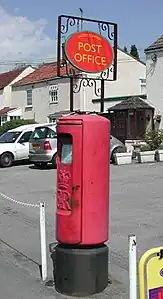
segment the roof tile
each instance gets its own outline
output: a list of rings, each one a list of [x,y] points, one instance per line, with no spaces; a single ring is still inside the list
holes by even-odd
[[[21,68],[9,71],[10,72],[2,73],[0,75],[0,89],[2,89],[8,85],[16,78],[24,71],[26,67],[22,67],[24,68]]]
[[[160,49],[162,48],[163,50],[163,35],[161,35],[157,40],[152,43],[149,47],[145,49],[145,53],[147,51],[153,50]]]
[[[16,109],[16,108],[11,107],[13,108],[9,107],[5,107],[1,109],[0,110],[0,116],[4,116],[5,115],[9,112]]]
[[[151,106],[145,101],[139,97],[134,96],[132,97],[127,99],[109,108],[108,111],[115,110],[123,110],[134,109],[132,110],[139,109],[150,109],[154,107]]]
[[[55,62],[51,63],[41,65],[38,69],[37,69],[33,72],[22,79],[16,82],[13,86],[19,86],[23,85],[36,83],[55,78],[57,77],[57,63]],[[66,67],[63,67],[61,70],[61,75],[66,75]],[[71,68],[73,68],[76,72],[76,69],[71,66]],[[66,66],[69,68],[70,68],[70,65]]]

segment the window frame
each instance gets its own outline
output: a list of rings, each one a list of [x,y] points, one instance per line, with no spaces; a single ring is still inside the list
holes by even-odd
[[[146,94],[146,79],[144,78],[140,78],[140,93],[142,94]],[[144,88],[144,93],[143,91]]]
[[[51,139],[57,139],[57,135],[56,131],[55,131],[49,127],[47,126],[44,126],[40,127],[35,128],[35,130],[33,131],[30,139],[32,140],[36,140]],[[42,134],[44,135],[40,136],[39,137],[39,132],[40,134],[42,129],[44,129],[43,133]],[[48,138],[48,133],[52,135],[49,137]],[[38,135],[37,139],[35,135],[36,134]],[[52,138],[53,133],[54,135]]]
[[[32,107],[33,103],[33,92],[32,87],[31,89],[27,89],[26,92],[26,106],[28,107]],[[29,97],[28,93],[31,92],[31,96]],[[31,100],[31,101],[29,104],[28,101]]]
[[[49,89],[50,103],[51,104],[58,104],[59,100],[59,87],[56,83],[56,85],[51,85]]]
[[[26,131],[28,132],[24,132],[20,137],[18,141],[18,143],[25,143],[29,142],[31,135],[33,132],[34,131]],[[30,132],[30,135],[28,141],[23,141],[25,142],[21,141],[22,137],[26,134],[29,134]]]

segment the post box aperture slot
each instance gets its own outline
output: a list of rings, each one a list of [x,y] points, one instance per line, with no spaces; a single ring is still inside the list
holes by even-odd
[[[72,164],[72,135],[70,134],[60,134],[59,137],[60,143],[59,141],[60,145],[60,151],[59,149],[60,155],[60,159],[61,163],[66,164]]]

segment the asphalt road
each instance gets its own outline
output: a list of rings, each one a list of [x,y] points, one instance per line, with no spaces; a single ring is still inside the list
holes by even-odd
[[[128,295],[128,235],[133,233],[137,235],[138,249],[138,258],[146,250],[152,247],[163,245],[163,238],[162,217],[163,203],[162,196],[163,190],[162,186],[163,178],[163,164],[159,163],[155,164],[148,164],[142,165],[136,164],[125,166],[117,166],[111,165],[111,187],[110,210],[110,275],[113,283],[101,294],[93,296],[93,298],[127,299]],[[40,262],[39,209],[32,207],[27,207],[8,200],[0,196],[0,297],[4,299],[25,299],[48,298],[67,298],[56,293],[54,289],[45,287],[40,281],[40,276],[38,266]],[[28,165],[16,166],[9,169],[0,169],[0,192],[18,201],[35,204],[42,202],[46,202],[47,251],[48,249],[48,244],[55,241],[55,203],[56,181],[56,171],[51,169],[43,170],[38,170]],[[48,278],[52,280],[52,262],[48,253]]]

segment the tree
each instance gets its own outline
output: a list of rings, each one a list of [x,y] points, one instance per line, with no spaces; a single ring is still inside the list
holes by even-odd
[[[29,124],[34,124],[36,123],[34,119],[18,119],[16,120],[12,120],[4,123],[0,128],[0,134],[1,134],[11,129],[13,129],[19,126]]]
[[[28,65],[25,63],[16,63],[14,67],[13,66],[13,70],[18,69],[20,69],[26,67]]]
[[[130,54],[131,55],[137,59],[139,59],[139,55],[136,45],[134,44],[135,45],[131,45]]]
[[[128,50],[126,46],[125,45],[123,51],[127,53],[128,53]]]

